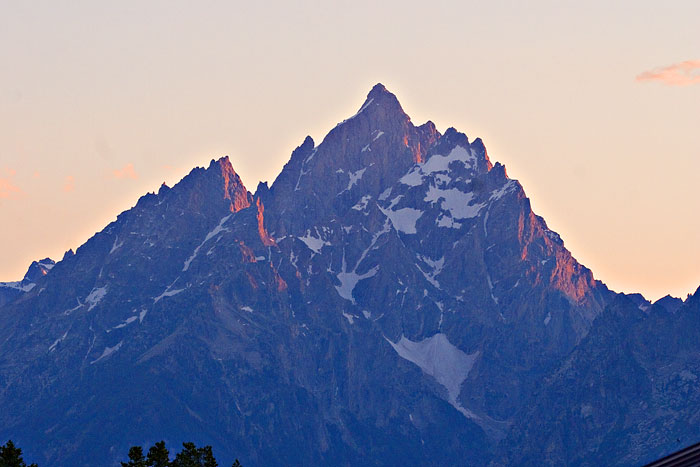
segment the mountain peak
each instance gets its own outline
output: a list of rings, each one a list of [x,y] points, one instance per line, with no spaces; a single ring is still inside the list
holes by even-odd
[[[55,263],[52,259],[47,257],[47,258],[37,261],[33,261],[28,269],[27,273],[25,274],[24,279],[26,281],[34,282],[48,273],[53,267]]]
[[[371,98],[384,94],[388,94],[393,96],[393,94],[387,90],[385,86],[381,83],[376,83],[372,88],[369,93],[367,97]]]
[[[223,171],[232,172],[236,173],[234,171],[228,155],[223,156],[218,159],[211,159],[208,169],[216,168],[219,167]]]
[[[224,156],[218,159],[212,159],[207,168],[198,167],[194,169],[171,189],[159,189],[159,196],[166,196],[181,199],[190,209],[201,210],[205,204],[213,208],[213,204],[222,207],[231,212],[236,212],[250,205],[251,197],[238,175],[233,168],[228,156]]]
[[[371,118],[376,118],[385,119],[388,117],[394,117],[398,116],[401,120],[410,120],[403,110],[398,100],[394,94],[387,90],[383,84],[377,83],[369,92],[365,101],[355,116],[362,114],[367,115]]]
[[[224,199],[230,200],[230,211],[235,212],[250,205],[250,197],[239,176],[232,167],[228,154],[216,160],[212,159],[207,172],[213,172],[218,182],[222,184],[224,193]]]

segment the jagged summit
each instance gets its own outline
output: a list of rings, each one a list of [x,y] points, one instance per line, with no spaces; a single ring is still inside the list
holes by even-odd
[[[385,86],[381,83],[376,83],[372,88],[368,94],[368,98],[371,98],[376,97],[382,94],[389,94],[393,96],[393,94],[388,91]]]
[[[217,166],[223,171],[233,171],[233,167],[231,163],[228,154],[217,159],[211,159],[208,169],[217,168]]]
[[[376,102],[379,106],[386,105],[394,105],[398,104],[400,108],[400,104],[395,94],[391,93],[382,83],[376,83],[369,92],[363,107],[370,101]]]
[[[393,126],[403,124],[410,122],[410,118],[404,111],[399,101],[395,95],[389,91],[379,82],[370,90],[365,101],[356,114],[348,120],[350,120],[360,117],[366,118],[369,122],[370,127],[379,128],[383,126]]]
[[[193,170],[172,188],[162,185],[158,193],[158,197],[165,196],[174,202],[187,204],[190,209],[215,209],[222,204],[229,212],[236,212],[249,206],[252,198],[239,176],[235,171],[228,156],[224,156],[218,159],[212,159],[207,168],[198,167]]]
[[[15,300],[23,294],[31,291],[42,278],[54,267],[55,263],[51,258],[44,258],[44,259],[32,262],[22,280],[13,282],[0,282],[0,306]]]
[[[32,262],[27,272],[24,277],[24,280],[28,280],[32,282],[36,282],[40,278],[44,276],[54,267],[55,263],[52,259],[47,257],[41,260]]]

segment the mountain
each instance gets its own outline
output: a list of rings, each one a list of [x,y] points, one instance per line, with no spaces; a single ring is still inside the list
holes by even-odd
[[[35,287],[37,280],[45,275],[52,269],[55,263],[50,257],[39,261],[33,261],[24,277],[21,281],[11,282],[0,282],[0,306],[4,305],[20,297],[24,294],[30,291]]]
[[[700,288],[695,294],[679,307],[668,307],[668,299],[662,299],[650,307],[642,309],[630,298],[620,294],[598,318],[587,336],[580,344],[543,383],[519,418],[503,446],[518,446],[518,450],[503,449],[502,465],[532,464],[543,458],[560,465],[637,465],[653,461],[700,440],[700,394],[697,389],[700,372],[700,343],[697,338],[700,328]]]
[[[492,165],[483,142],[450,128],[442,135],[431,121],[415,127],[395,96],[378,83],[355,115],[335,126],[318,146],[307,136],[271,186],[261,183],[253,194],[246,189],[226,157],[194,170],[175,186],[148,194],[37,281],[35,287],[1,309],[0,341],[0,439],[12,437],[32,459],[51,466],[117,465],[131,445],[166,440],[173,446],[185,440],[211,445],[224,466],[237,457],[246,465],[395,465],[401,463],[439,465],[532,462],[556,463],[563,458],[582,463],[604,451],[602,441],[584,446],[591,455],[566,458],[581,444],[559,444],[551,452],[537,452],[531,442],[571,428],[557,423],[539,427],[536,420],[554,420],[552,409],[568,405],[556,389],[564,364],[594,365],[584,348],[604,354],[613,342],[593,340],[620,299],[573,258],[558,235],[532,209],[521,185],[498,163]],[[658,305],[674,320],[689,306],[670,299]],[[643,449],[665,449],[664,440],[651,439]],[[636,463],[643,453],[621,460]]]

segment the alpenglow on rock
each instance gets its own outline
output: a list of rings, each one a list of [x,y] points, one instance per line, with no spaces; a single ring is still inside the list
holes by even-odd
[[[0,306],[15,300],[31,290],[36,286],[36,282],[50,271],[56,263],[50,257],[39,261],[33,261],[24,277],[21,281],[9,282],[0,282]]]
[[[571,427],[555,423],[552,408],[566,409],[561,378],[593,364],[586,359],[590,346],[607,345],[607,339],[591,337],[593,328],[605,333],[605,309],[616,297],[567,251],[561,239],[533,211],[521,185],[490,161],[483,143],[451,128],[441,134],[431,122],[415,127],[394,95],[378,83],[355,114],[332,129],[318,146],[307,136],[271,186],[261,183],[254,194],[248,192],[226,157],[194,170],[176,185],[148,194],[35,282],[35,286],[0,307],[0,439],[11,438],[43,466],[116,465],[127,448],[164,439],[173,446],[185,440],[211,445],[225,466],[238,456],[246,466],[269,466],[294,464],[309,465],[483,465],[492,462],[584,463],[606,450],[606,436],[632,444],[641,438],[622,434],[623,425],[597,425],[586,417],[570,417]],[[590,443],[566,444],[560,437],[582,424],[600,436]],[[648,437],[645,446],[657,453],[673,448],[665,437]],[[668,321],[690,309],[671,300]],[[643,448],[618,461],[633,464],[644,458]],[[536,440],[555,440],[550,445],[529,446]],[[572,449],[586,449],[584,456],[571,454]],[[648,313],[636,307],[639,321]]]

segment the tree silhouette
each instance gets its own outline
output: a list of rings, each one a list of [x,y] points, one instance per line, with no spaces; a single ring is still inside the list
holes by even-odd
[[[212,447],[208,445],[200,448],[191,442],[184,442],[182,451],[177,453],[172,463],[169,458],[169,452],[165,445],[165,441],[160,441],[150,448],[146,457],[143,456],[143,449],[138,446],[131,447],[128,454],[129,462],[121,462],[121,467],[218,467],[219,465],[213,454]],[[242,467],[237,458],[233,464],[233,467]],[[5,465],[0,463],[0,467],[5,467]],[[16,467],[13,463],[11,467]]]
[[[170,467],[169,452],[165,446],[165,441],[160,441],[150,448],[148,452],[146,465],[149,467]]]
[[[16,447],[12,441],[13,440],[8,440],[4,446],[0,446],[0,467],[37,467],[37,465],[33,463],[28,466],[22,458],[22,452],[21,448]]]
[[[195,444],[191,442],[185,442],[183,445],[183,450],[177,454],[172,464],[172,467],[218,467],[218,464],[213,455],[211,446],[206,446],[202,448],[197,448]]]
[[[121,462],[121,467],[147,467],[147,463],[146,459],[143,454],[143,449],[139,446],[134,446],[129,449],[128,458],[129,456],[129,462]]]

